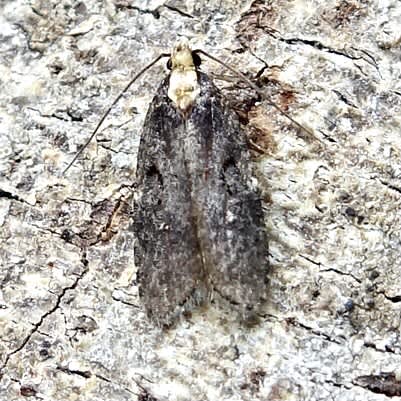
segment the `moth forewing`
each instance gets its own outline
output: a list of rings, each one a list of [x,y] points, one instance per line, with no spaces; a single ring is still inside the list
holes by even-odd
[[[197,70],[188,44],[180,44],[172,51],[171,74],[161,84],[148,110],[139,149],[137,170],[138,200],[134,215],[134,224],[137,236],[135,259],[138,266],[139,293],[149,317],[158,325],[170,325],[180,313],[207,301],[214,291],[237,307],[245,314],[258,309],[267,292],[268,254],[268,245],[259,192],[253,187],[249,155],[244,134],[240,127],[237,116],[225,105],[219,92],[208,77]]]

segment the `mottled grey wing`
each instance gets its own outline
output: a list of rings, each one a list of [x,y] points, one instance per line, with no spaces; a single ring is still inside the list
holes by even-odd
[[[206,75],[200,73],[201,96],[186,123],[185,156],[191,182],[191,198],[195,212],[197,236],[199,240],[204,268],[208,275],[214,289],[224,298],[235,304],[240,304],[244,311],[257,308],[266,297],[268,265],[268,242],[266,233],[260,196],[252,177],[251,164],[245,134],[240,128],[237,116],[224,104],[218,91]]]
[[[135,261],[138,267],[138,275],[139,293],[149,317],[158,325],[169,325],[181,312],[205,301],[209,293],[198,240],[192,200],[191,180],[188,173],[182,139],[186,136],[185,122],[173,106],[167,96],[168,80],[166,79],[160,87],[150,106],[146,119],[138,153],[137,181],[138,197],[134,213],[134,227],[136,232]]]

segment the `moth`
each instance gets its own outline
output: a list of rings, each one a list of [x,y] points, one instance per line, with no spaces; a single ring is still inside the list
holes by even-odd
[[[228,107],[221,94],[207,75],[199,70],[200,53],[222,64],[261,95],[269,104],[277,109],[302,130],[309,131],[270,101],[258,87],[244,75],[202,50],[191,50],[187,41],[180,41],[173,49],[171,54],[162,54],[140,71],[127,85],[102,117],[92,134],[67,167],[66,171],[90,142],[112,108],[138,77],[163,57],[169,57],[168,66],[171,72],[161,83],[147,113],[140,142],[137,161],[135,206],[133,215],[136,238],[134,253],[140,296],[148,317],[158,326],[170,326],[181,314],[207,302],[217,295],[237,308],[245,320],[255,314],[267,296],[269,263],[268,258],[268,238],[265,226],[261,197],[254,178],[245,134],[240,125],[237,115]]]
[[[134,214],[134,226],[137,239],[134,251],[138,272],[139,294],[148,315],[157,325],[168,326],[183,312],[208,301],[214,293],[240,308],[244,315],[258,307],[266,296],[268,267],[268,242],[260,194],[255,184],[245,135],[234,112],[226,105],[220,93],[206,74],[199,71],[199,55],[191,51],[187,42],[180,42],[174,48],[168,63],[171,69],[170,75],[162,82],[148,110],[140,142],[137,166],[137,196]]]

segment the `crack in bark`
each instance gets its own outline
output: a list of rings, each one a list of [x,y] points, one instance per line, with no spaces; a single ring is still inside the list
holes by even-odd
[[[0,198],[4,198],[6,199],[13,200],[26,204],[30,206],[34,206],[34,204],[31,204],[19,196],[9,191],[0,189]]]
[[[46,114],[42,113],[42,111],[36,108],[32,107],[27,107],[27,109],[31,110],[38,113],[42,118],[54,118],[61,121],[70,122],[80,122],[84,121],[82,116],[77,116],[70,110],[69,109],[61,110],[60,109],[50,114]],[[57,112],[64,113],[70,118],[67,118],[61,115],[56,114]]]
[[[277,40],[291,45],[300,43],[306,45],[310,46],[320,51],[324,51],[333,54],[339,55],[347,58],[353,61],[361,60],[374,67],[378,73],[381,78],[381,75],[379,70],[378,65],[374,57],[365,50],[353,47],[349,48],[355,51],[363,53],[367,57],[359,56],[355,56],[351,55],[344,51],[339,50],[326,45],[321,42],[317,40],[314,40],[302,38],[287,38],[283,37],[279,31],[270,27],[259,27],[259,28],[268,35]],[[362,74],[366,75],[363,71],[360,66],[356,65]],[[246,44],[242,43],[245,48],[250,48]]]
[[[137,393],[136,393],[128,388],[126,386],[116,382],[104,376],[97,373],[94,373],[94,376],[100,380],[113,385],[119,388],[121,388],[129,393],[138,397],[141,395]],[[144,388],[135,380],[133,380],[136,385],[142,390]]]
[[[379,75],[380,78],[382,79],[378,65],[378,64],[375,58],[367,51],[363,49],[360,49],[355,47],[351,47],[352,50],[358,51],[366,55],[371,61],[368,60],[362,57],[361,59],[363,60],[374,67],[377,71]]]
[[[190,18],[192,19],[196,18],[194,16],[181,10],[176,7],[166,4],[162,6],[168,9],[173,12],[175,12],[184,17]]]
[[[401,302],[401,295],[389,296],[387,295],[383,292],[384,297],[388,300],[394,303],[398,303]]]
[[[125,386],[115,382],[114,381],[103,376],[97,373],[93,373],[89,370],[84,371],[82,370],[74,369],[70,369],[67,367],[56,366],[56,370],[57,370],[69,375],[75,375],[88,379],[94,376],[98,379],[115,386],[123,389],[129,393],[136,396],[140,395],[136,393],[131,390]],[[134,380],[134,381],[140,389],[144,388],[140,385]]]
[[[352,278],[357,282],[360,284],[363,281],[352,274],[351,273],[343,272],[337,269],[333,268],[327,268],[325,269],[321,269],[320,272],[330,272],[330,271],[344,276],[348,276]],[[319,262],[317,262],[310,258],[304,255],[300,254],[299,255],[300,257],[317,266],[321,268],[324,266]]]
[[[67,291],[75,289],[80,281],[88,271],[87,264],[88,266],[88,262],[84,254],[81,260],[84,266],[84,269],[81,274],[79,274],[72,284],[66,287],[64,287],[58,295],[55,303],[53,307],[51,308],[41,316],[38,322],[31,324],[34,326],[25,338],[17,348],[7,354],[4,363],[0,367],[0,379],[4,376],[5,370],[12,356],[16,354],[22,350],[27,344],[30,340],[34,334],[40,332],[40,328],[44,322],[46,318],[52,315],[60,306],[60,304]]]
[[[93,374],[89,371],[84,371],[72,369],[70,369],[66,367],[57,366],[56,369],[56,370],[60,371],[69,375],[77,375],[86,379],[89,379],[92,375]]]
[[[353,103],[345,96],[339,91],[337,90],[332,90],[332,92],[336,94],[340,101],[344,102],[346,104],[351,107],[358,109],[358,107]]]
[[[321,267],[321,263],[319,262],[317,262],[310,258],[304,255],[300,254],[299,255],[300,257],[315,265],[319,267]]]
[[[391,189],[399,193],[401,193],[401,188],[391,184],[388,182],[381,180],[379,180],[380,184],[381,182],[382,184],[390,189]]]
[[[72,242],[67,241],[64,237],[63,233],[64,232],[60,233],[50,228],[44,227],[39,226],[33,223],[31,223],[31,226],[34,227],[40,231],[47,232],[53,235],[59,236],[58,237],[66,242],[70,243]]]
[[[71,197],[66,198],[66,201],[77,202],[79,202],[84,203],[88,205],[93,206],[92,202],[88,201],[84,199],[75,198]]]
[[[340,275],[344,276],[348,276],[354,279],[357,283],[361,284],[362,282],[362,280],[353,275],[353,274],[341,271],[337,269],[333,268],[328,268],[320,271],[323,272],[333,272]]]
[[[344,384],[335,382],[336,381],[330,380],[325,380],[324,382],[338,388],[344,388],[348,389],[347,388]]]
[[[383,353],[398,354],[393,350],[391,349],[387,346],[386,345],[384,350],[377,347],[376,344],[372,343],[363,343],[364,347],[373,349],[378,352]]]
[[[99,146],[108,151],[113,153],[117,154],[120,152],[110,147],[103,144],[100,144]],[[126,152],[125,152],[126,154],[128,153]]]
[[[282,42],[289,44],[296,44],[301,43],[312,47],[318,50],[325,51],[329,53],[339,55],[347,58],[354,61],[362,60],[371,65],[379,72],[378,67],[376,61],[370,54],[363,50],[356,48],[352,47],[351,50],[359,51],[363,53],[369,57],[371,61],[361,56],[355,56],[351,55],[344,51],[338,50],[330,47],[317,40],[311,40],[300,38],[288,38],[278,37],[277,39]],[[360,68],[359,66],[356,67]]]
[[[160,17],[160,13],[159,11],[160,7],[158,7],[153,10],[144,8],[140,8],[140,7],[128,4],[123,4],[125,5],[119,4],[117,4],[116,7],[118,9],[125,9],[138,11],[141,14],[151,14],[155,19],[159,19]]]
[[[11,192],[0,189],[0,198],[4,198],[12,200],[16,200],[20,202],[24,202],[23,201],[20,197],[16,195],[11,193]]]
[[[306,325],[306,324],[300,322],[293,317],[291,317],[286,319],[286,322],[294,326],[295,327],[299,327],[304,329],[319,337],[320,337],[330,342],[341,345],[343,344],[343,341],[338,340],[331,337],[327,334],[322,332],[323,331],[318,330]]]
[[[112,299],[117,302],[120,302],[125,305],[131,306],[137,309],[141,309],[139,308],[141,307],[135,304],[124,300],[116,297],[115,295],[112,295]]]

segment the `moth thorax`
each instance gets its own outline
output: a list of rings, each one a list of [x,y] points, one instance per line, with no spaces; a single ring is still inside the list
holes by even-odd
[[[169,85],[168,96],[174,103],[179,110],[184,114],[189,111],[200,92],[196,69],[189,44],[185,42],[181,42],[173,48],[171,59],[171,71]]]

